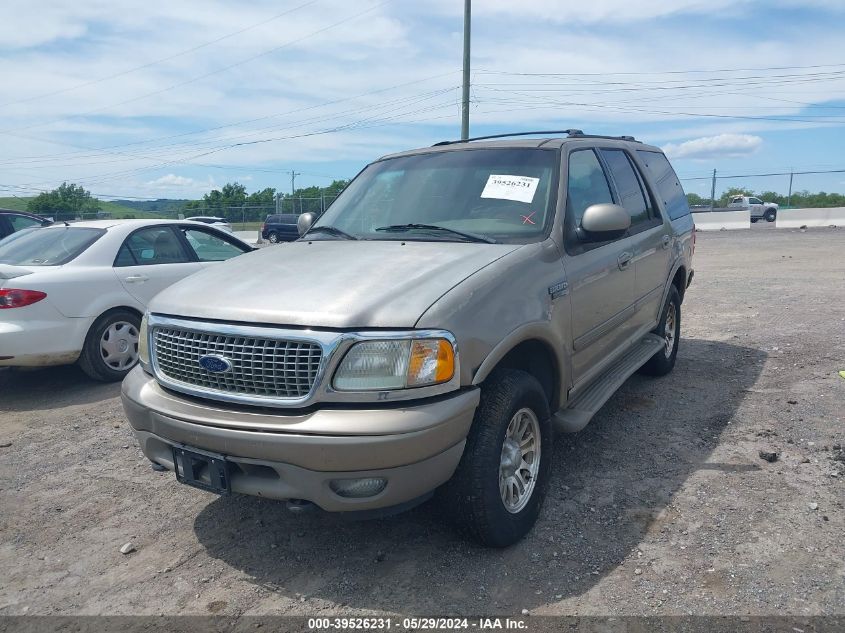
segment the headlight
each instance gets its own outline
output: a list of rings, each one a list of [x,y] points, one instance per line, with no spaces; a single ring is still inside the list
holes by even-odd
[[[143,368],[148,370],[150,364],[148,338],[148,315],[146,312],[142,318],[139,330],[139,338],[138,347],[139,361]]]
[[[344,357],[335,374],[333,384],[336,389],[346,391],[389,390],[428,386],[446,382],[452,379],[455,369],[455,353],[450,341],[440,338],[427,339],[417,339],[366,341],[355,344]]]

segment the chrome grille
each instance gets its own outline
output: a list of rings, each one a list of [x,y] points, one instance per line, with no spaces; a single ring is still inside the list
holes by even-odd
[[[309,394],[316,379],[322,356],[322,348],[314,342],[270,339],[247,336],[224,335],[167,327],[156,327],[153,331],[153,340],[156,372],[162,374],[165,381],[173,381],[220,393],[250,395],[277,398],[302,398]],[[199,359],[207,355],[220,355],[231,361],[231,369],[223,373],[210,372],[200,366]]]

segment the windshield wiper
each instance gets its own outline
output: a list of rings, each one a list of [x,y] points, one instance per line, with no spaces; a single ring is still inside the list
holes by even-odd
[[[322,225],[318,226],[315,226],[311,228],[302,236],[303,238],[312,233],[318,232],[322,232],[342,237],[348,240],[358,240],[358,238],[336,227],[328,225]]]
[[[458,230],[438,225],[415,223],[410,223],[406,224],[401,224],[379,227],[375,229],[376,231],[391,232],[403,232],[411,230],[443,231],[456,235],[473,242],[498,243],[495,239],[485,236],[473,233]]]

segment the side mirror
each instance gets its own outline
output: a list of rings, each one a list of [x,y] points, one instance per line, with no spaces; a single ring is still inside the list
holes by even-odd
[[[315,215],[311,213],[307,212],[300,215],[297,221],[297,229],[300,236],[304,235],[311,227],[316,219]]]
[[[593,241],[600,241],[612,239],[625,233],[631,225],[631,219],[629,213],[624,207],[615,204],[603,203],[589,206],[584,212],[579,229],[579,236],[586,240]]]

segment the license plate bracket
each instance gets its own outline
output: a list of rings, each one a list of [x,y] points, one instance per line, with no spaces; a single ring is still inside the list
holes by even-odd
[[[229,470],[229,465],[224,456],[211,453],[202,452],[179,446],[173,446],[173,454],[174,468],[177,480],[181,483],[221,495],[227,495],[231,493]]]

